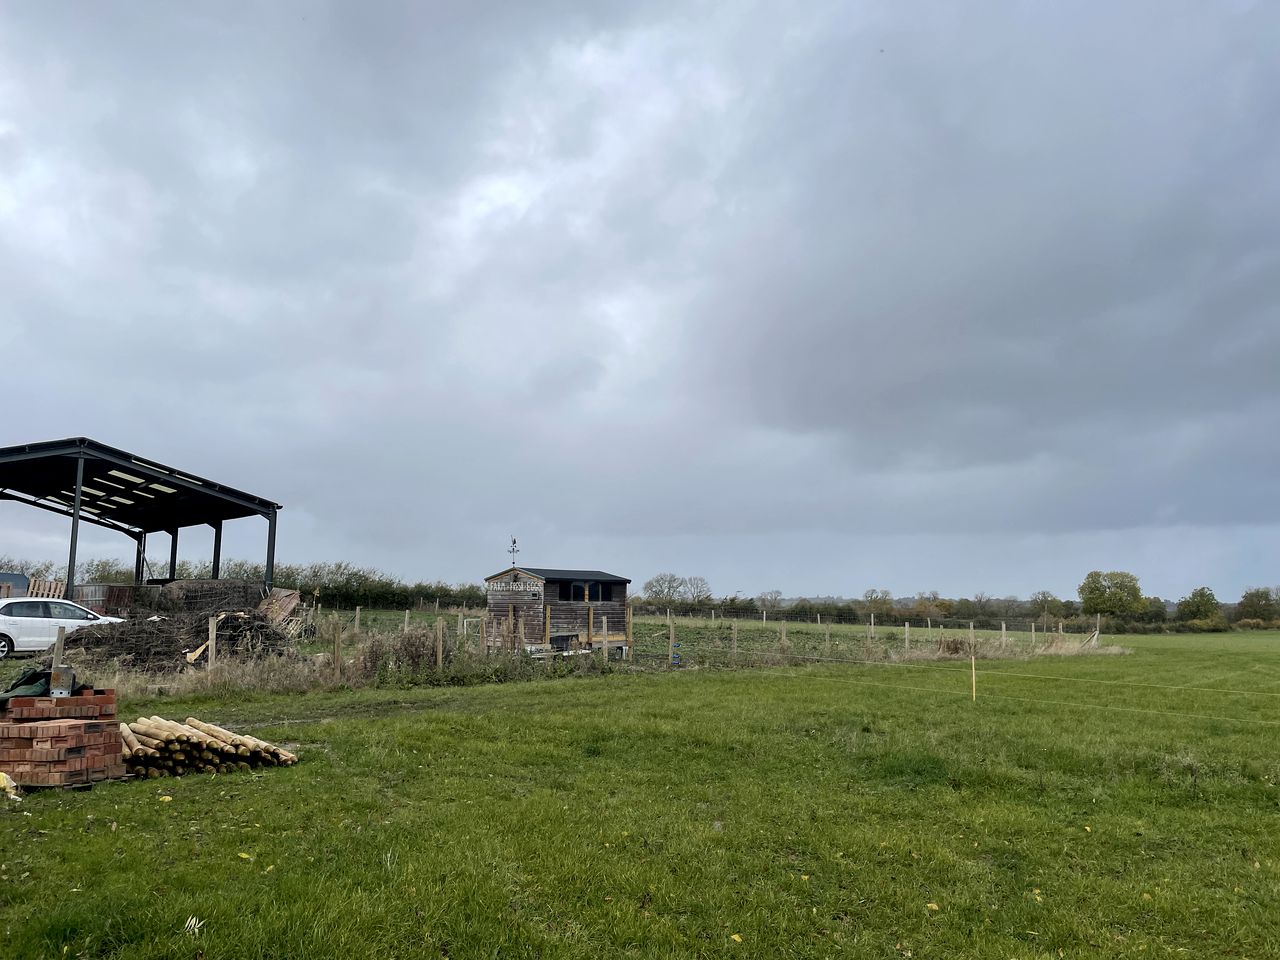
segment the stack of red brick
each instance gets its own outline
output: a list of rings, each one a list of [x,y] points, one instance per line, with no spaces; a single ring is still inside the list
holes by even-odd
[[[75,696],[62,698],[44,697],[13,697],[0,712],[0,770],[9,774],[16,783],[25,786],[69,786],[125,776],[121,737],[116,717],[116,698],[113,690],[94,690],[86,688]]]

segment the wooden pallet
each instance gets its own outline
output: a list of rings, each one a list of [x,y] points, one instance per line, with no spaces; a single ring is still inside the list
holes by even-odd
[[[65,581],[49,580],[36,580],[32,579],[29,584],[27,596],[33,598],[64,599],[66,587]]]

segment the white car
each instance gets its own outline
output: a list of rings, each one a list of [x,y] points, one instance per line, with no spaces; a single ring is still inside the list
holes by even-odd
[[[68,634],[81,627],[94,623],[115,623],[124,622],[119,618],[103,616],[72,602],[63,600],[22,598],[0,599],[0,660],[16,652],[42,652],[54,644],[59,626],[65,627]]]

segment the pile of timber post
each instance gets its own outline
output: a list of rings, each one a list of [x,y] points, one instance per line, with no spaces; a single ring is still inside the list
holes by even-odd
[[[119,723],[123,755],[127,769],[136,775],[151,778],[182,775],[186,773],[220,773],[249,770],[265,766],[288,766],[297,762],[297,756],[275,745],[248,735],[235,733],[189,716],[183,724],[157,716],[151,716],[129,723]]]

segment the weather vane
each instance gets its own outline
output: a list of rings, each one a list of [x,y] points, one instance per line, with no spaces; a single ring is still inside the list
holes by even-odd
[[[519,551],[517,544],[517,538],[513,535],[511,539],[511,544],[508,550],[512,557],[512,566],[516,566],[516,556]]]

